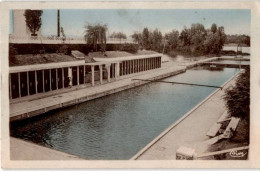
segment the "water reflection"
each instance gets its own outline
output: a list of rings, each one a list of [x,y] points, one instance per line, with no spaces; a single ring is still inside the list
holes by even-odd
[[[129,159],[165,129],[176,121],[215,90],[214,88],[156,83],[152,83],[147,85],[138,87],[80,104],[59,110],[53,111],[39,117],[15,123],[11,125],[11,136],[22,138],[49,147],[85,158],[92,159]],[[219,86],[226,81],[238,71],[238,69],[230,68],[225,68],[220,71],[212,71],[207,68],[198,67],[176,76],[164,79],[168,81],[174,81],[190,83],[196,83]]]

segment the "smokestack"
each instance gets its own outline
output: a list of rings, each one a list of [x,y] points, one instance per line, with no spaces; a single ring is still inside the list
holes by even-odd
[[[57,15],[57,36],[60,37],[60,10],[58,10]]]

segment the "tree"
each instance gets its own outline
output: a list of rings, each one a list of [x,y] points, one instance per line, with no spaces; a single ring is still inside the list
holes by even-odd
[[[127,38],[125,34],[121,32],[115,33],[117,32],[113,32],[110,37],[111,38],[116,38],[120,40],[121,43],[121,39],[126,39]]]
[[[62,39],[63,43],[65,42],[66,38],[66,37],[63,27],[62,28],[61,26],[60,31],[62,35]]]
[[[167,45],[168,49],[173,50],[174,48],[175,50],[178,45],[179,37],[179,32],[177,30],[173,30],[169,33],[167,33],[166,32],[165,37],[167,41]]]
[[[217,26],[214,22],[214,24],[212,24],[211,28],[211,32],[216,33],[217,31]]]
[[[98,49],[98,44],[100,44],[102,51],[105,51],[106,45],[106,37],[107,25],[96,24],[96,25],[89,24],[85,26],[85,36],[84,36],[87,43],[88,44],[94,47],[93,48],[96,52]]]
[[[149,32],[148,28],[144,28],[143,31],[142,35],[143,43],[144,48],[149,50],[150,49],[150,45]]]
[[[32,36],[36,36],[36,32],[40,29],[42,23],[41,22],[41,16],[43,12],[42,10],[25,10],[24,17],[25,15],[26,23],[27,27],[28,27],[32,34]]]
[[[226,107],[228,108],[228,114],[229,112],[230,116],[237,117],[244,119],[249,120],[250,112],[250,70],[251,69],[247,68],[244,73],[240,75],[234,87],[230,88],[228,88],[225,92],[224,98]]]
[[[185,26],[180,35],[180,39],[182,42],[184,47],[185,46],[189,46],[191,42],[190,39],[191,41],[191,32],[189,28],[188,30]]]
[[[135,32],[132,36],[131,34],[131,36],[134,42],[139,44],[139,45],[143,46],[142,37],[142,33]]]
[[[150,37],[151,49],[155,51],[160,52],[161,50],[161,45],[163,37],[162,38],[162,33],[157,29],[155,29],[150,35]]]

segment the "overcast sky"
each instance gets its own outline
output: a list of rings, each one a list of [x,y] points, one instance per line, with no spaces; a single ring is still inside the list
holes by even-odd
[[[138,10],[122,10],[110,9],[108,10],[93,9],[89,10],[60,10],[60,22],[67,36],[84,36],[84,26],[88,23],[99,23],[108,25],[109,33],[121,31],[129,36],[136,31],[142,31],[144,27],[148,27],[150,29],[158,28],[162,33],[169,32],[173,29],[181,31],[185,25],[188,27],[193,23],[202,23],[206,28],[210,27],[212,23],[216,23],[219,26],[224,26],[226,34],[245,34],[250,35],[250,10],[202,10],[196,9],[188,10],[178,9],[180,10],[172,9],[163,10],[163,9],[146,10],[142,9]],[[57,10],[43,10],[42,21],[42,35],[57,35]],[[12,32],[12,14],[10,20],[11,26],[10,32]]]

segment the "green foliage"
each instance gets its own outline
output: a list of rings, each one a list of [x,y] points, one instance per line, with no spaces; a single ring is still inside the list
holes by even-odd
[[[19,54],[18,53],[16,48],[11,44],[9,44],[9,64],[15,63],[15,55]]]
[[[150,46],[150,42],[149,33],[150,35],[148,28],[144,28],[143,31],[142,36],[143,42],[142,40],[143,44],[143,47],[148,50],[152,48]]]
[[[117,32],[113,32],[110,36],[110,38],[116,38],[121,40],[122,39],[126,39],[127,38],[125,34],[121,32],[115,33]]]
[[[150,42],[150,46],[151,50],[158,51],[156,52],[161,52],[162,46],[162,41],[163,37],[161,32],[157,29],[155,29],[152,33],[148,34],[151,36],[149,38]]]
[[[226,39],[225,44],[234,44],[239,45],[237,44],[248,46],[250,46],[250,36],[246,35],[227,35]]]
[[[87,24],[85,27],[85,36],[84,36],[87,43],[87,44],[93,48],[93,50],[98,51],[98,43],[100,46],[102,51],[105,51],[106,49],[106,37],[107,25],[96,24],[92,25],[93,24]]]
[[[56,52],[58,53],[62,53],[66,55],[71,55],[71,51],[70,47],[66,45],[63,45],[60,47],[59,48]]]
[[[214,22],[214,24],[212,24],[211,29],[211,31],[213,34],[217,32],[217,26]]]
[[[121,49],[121,51],[125,51],[130,53],[134,53],[132,54],[137,53],[138,49],[138,45],[134,44],[124,44]]]
[[[179,41],[179,32],[177,30],[173,30],[169,33],[167,33],[165,34],[165,38],[167,41],[167,46],[169,50],[173,50],[176,49],[177,45],[178,47]]]
[[[207,29],[200,23],[195,23],[197,24],[192,24],[190,28],[185,27],[180,33],[176,30],[172,30],[171,32],[165,34],[164,38],[160,31],[156,29],[152,31],[147,28],[144,28],[142,33],[135,32],[132,36],[133,40],[145,49],[147,50],[151,50],[164,53],[175,56],[175,54],[179,53],[183,55],[198,56],[209,54],[219,54],[224,44],[226,37],[224,30],[224,27],[219,27],[215,24],[212,24],[211,28]]]
[[[132,36],[131,34],[131,36],[134,42],[139,44],[139,45],[143,46],[142,33],[135,32]]]
[[[237,81],[235,87],[230,88],[225,91],[224,99],[225,101],[226,107],[228,108],[228,112],[231,116],[236,117],[238,117],[244,119],[249,120],[250,112],[250,70],[251,69],[247,68],[244,73],[239,76]]]
[[[42,10],[25,10],[25,11],[24,15],[26,20],[26,24],[29,29],[32,33],[34,36],[35,34],[40,28],[42,23],[41,22],[41,16],[43,12]]]

